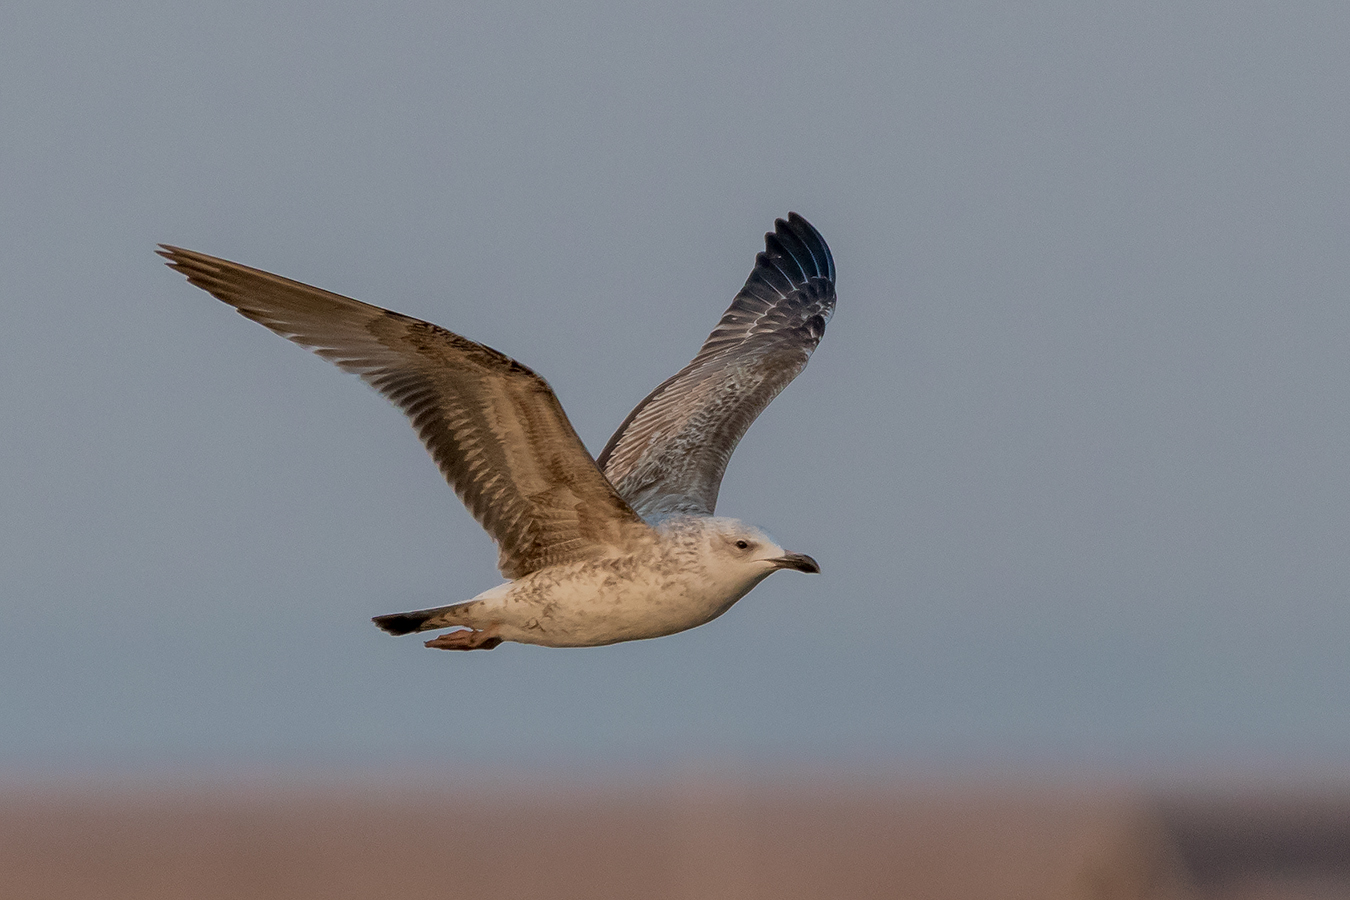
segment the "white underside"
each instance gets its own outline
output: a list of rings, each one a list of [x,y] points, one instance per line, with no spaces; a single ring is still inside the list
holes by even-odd
[[[534,589],[530,577],[498,586],[455,608],[460,623],[479,629],[492,628],[503,640],[557,647],[593,646],[664,636],[699,626],[721,615],[752,588],[756,582],[716,589],[694,577],[625,579],[594,572],[560,581],[542,591]]]
[[[662,535],[662,539],[631,555],[550,567],[490,589],[467,601],[449,608],[427,624],[435,628],[461,626],[491,631],[504,640],[554,647],[594,646],[664,636],[696,627],[721,615],[777,567],[767,560],[729,560],[712,550],[703,538],[692,540],[687,532],[680,535]],[[781,548],[766,547],[764,551],[782,553]]]

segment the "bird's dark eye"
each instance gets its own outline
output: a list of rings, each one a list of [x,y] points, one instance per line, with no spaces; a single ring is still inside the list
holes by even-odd
[[[749,549],[749,543],[745,540],[741,539],[736,541],[735,546],[739,549],[744,550]]]

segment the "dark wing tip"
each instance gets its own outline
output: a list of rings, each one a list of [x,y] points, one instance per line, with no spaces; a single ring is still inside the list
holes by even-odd
[[[827,280],[832,286],[835,279],[835,268],[831,253],[823,237],[806,219],[792,211],[786,219],[776,219],[774,231],[765,234],[765,251],[757,255],[754,268],[741,292],[769,301],[775,296],[785,296],[817,279]]]
[[[155,250],[156,254],[167,260],[166,266],[178,270],[180,270],[188,252],[176,246],[161,243],[157,245],[159,249]]]
[[[827,278],[830,282],[835,282],[835,267],[831,252],[822,235],[803,217],[795,212],[789,212],[787,220],[777,219],[775,223],[775,235],[782,241],[790,241],[796,244],[795,250],[803,252],[803,256],[793,255],[804,268],[808,258],[814,270],[807,268],[808,276]]]
[[[174,245],[160,243],[155,253],[169,261],[166,265],[173,266],[180,265],[186,261],[203,255]]]
[[[231,271],[236,276],[242,272],[275,278],[259,271],[209,255],[167,244],[161,244],[155,252],[166,260],[166,266],[184,276],[188,282],[236,309],[242,314],[271,328],[272,326],[247,310],[246,299],[239,294],[237,286],[232,284]]]
[[[224,261],[190,250],[167,244],[160,244],[156,254],[167,260],[165,265],[185,276],[189,282],[214,294],[207,280],[220,277],[220,269],[218,264]]]

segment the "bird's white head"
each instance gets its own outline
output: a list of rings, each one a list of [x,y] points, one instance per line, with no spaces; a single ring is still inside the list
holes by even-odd
[[[743,579],[756,583],[778,569],[790,569],[810,573],[820,573],[820,566],[808,555],[787,551],[763,530],[735,519],[718,517],[704,520],[703,536],[705,560],[710,569],[718,570],[726,576],[735,579]]]

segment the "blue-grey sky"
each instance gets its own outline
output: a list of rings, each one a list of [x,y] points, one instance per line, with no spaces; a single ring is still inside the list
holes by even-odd
[[[1350,7],[1340,3],[936,3],[11,3],[0,24],[0,578],[0,771],[557,762],[564,765],[839,760],[897,765],[1293,766],[1350,764],[1350,53]],[[719,511],[755,522],[822,563],[823,576],[775,575],[714,624],[659,641],[567,652],[509,645],[488,653],[449,654],[377,632],[370,616],[464,599],[497,582],[494,548],[446,487],[399,413],[356,380],[243,319],[162,266],[151,250],[161,240],[238,260],[439,323],[514,356],[548,377],[585,442],[596,452],[632,405],[690,358],[746,276],[766,230],[791,208],[808,217],[830,241],[838,267],[839,308],[811,365],[750,430],[726,474]]]

